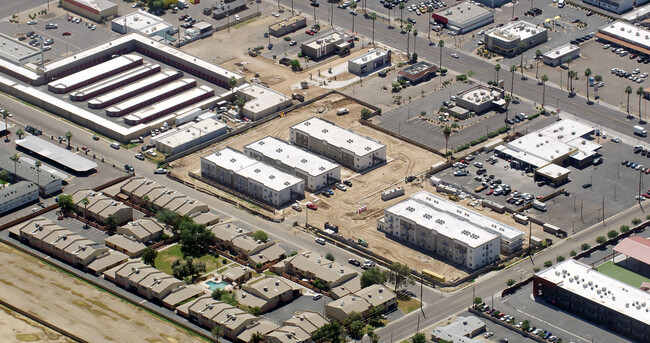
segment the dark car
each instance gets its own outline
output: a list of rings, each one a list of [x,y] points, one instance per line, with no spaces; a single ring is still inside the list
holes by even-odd
[[[508,119],[503,120],[505,121],[505,123],[512,125],[514,124],[514,121],[513,120],[508,118]]]
[[[125,166],[124,164],[124,169],[127,171],[133,172],[134,171],[134,167],[130,165],[126,164]]]
[[[351,258],[351,259],[348,260],[349,263],[353,265],[358,267],[359,266],[361,265],[360,261]]]
[[[318,7],[320,6],[318,2],[311,2],[310,5],[314,7]]]
[[[342,182],[344,183],[344,184],[349,187],[352,187],[352,182],[348,180],[346,180]]]
[[[590,187],[593,185],[590,183],[586,183],[581,186],[585,189]]]

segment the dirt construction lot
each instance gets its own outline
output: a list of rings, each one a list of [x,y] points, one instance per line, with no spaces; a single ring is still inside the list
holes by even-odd
[[[202,341],[130,304],[66,275],[34,258],[4,244],[0,244],[0,276],[0,299],[55,325],[89,342],[148,342],[153,343],[202,342]],[[66,342],[59,335],[5,311],[0,313],[0,337],[2,342],[25,341]]]

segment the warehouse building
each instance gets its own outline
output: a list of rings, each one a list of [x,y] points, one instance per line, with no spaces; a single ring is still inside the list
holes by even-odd
[[[354,35],[348,35],[342,32],[335,32],[323,37],[318,37],[301,44],[301,51],[304,56],[308,56],[316,60],[320,59],[335,53],[341,56],[348,54],[351,48],[354,44]]]
[[[640,342],[650,342],[650,293],[629,285],[597,271],[584,263],[571,259],[563,262],[533,275],[533,295],[537,301],[544,301],[576,315],[581,318],[619,334],[633,341]]]
[[[576,45],[570,44],[566,44],[550,51],[542,55],[542,62],[550,66],[555,67],[565,63],[568,58],[574,60],[580,57],[580,47]]]
[[[42,60],[41,49],[29,45],[2,33],[0,33],[0,59],[4,59],[18,65],[22,65],[28,63],[37,63]]]
[[[314,191],[341,180],[341,166],[302,149],[296,146],[279,139],[269,136],[245,146],[243,151],[247,155],[255,159],[274,166],[299,178],[305,181],[305,187],[307,190]]]
[[[122,72],[143,64],[143,58],[136,55],[130,54],[115,58],[92,67],[85,69],[49,83],[48,88],[49,91],[59,94],[66,93],[79,88],[101,80],[105,78]]]
[[[225,148],[213,154],[201,158],[201,172],[203,176],[235,190],[276,207],[280,207],[295,200],[304,198],[305,182],[301,179],[258,161],[230,148]]]
[[[136,31],[148,36],[152,36],[156,35],[161,36],[165,36],[170,31],[174,29],[173,25],[164,21],[162,18],[144,11],[140,11],[138,10],[123,16],[116,18],[111,21],[111,29],[115,32],[122,34]]]
[[[219,20],[229,16],[233,15],[246,9],[248,2],[247,0],[225,0],[227,1],[222,1],[218,4],[212,7],[212,17],[217,20]]]
[[[606,10],[617,14],[621,14],[630,10],[634,8],[635,2],[638,6],[647,1],[645,0],[582,0],[584,3],[599,7]]]
[[[62,4],[63,8],[69,11],[80,15],[88,19],[101,23],[110,18],[118,15],[118,5],[108,0],[62,0]]]
[[[45,196],[54,194],[62,191],[63,185],[63,181],[61,176],[54,172],[54,170],[43,165],[40,170],[36,168],[34,162],[28,161],[28,158],[20,158],[16,164],[10,159],[10,155],[0,155],[0,170],[6,170],[9,175],[14,175],[14,171],[16,172],[19,179],[31,182],[37,184],[40,190],[41,194]]]
[[[153,64],[147,63],[143,65],[108,78],[107,79],[71,93],[69,97],[71,101],[84,101],[98,95],[108,92],[125,85],[133,83],[140,85],[139,89],[144,88],[143,92],[147,90],[147,84],[142,84],[141,82],[146,80],[159,78],[161,74],[166,74],[171,72],[167,71],[160,73],[162,67],[158,64]],[[89,108],[104,108],[102,107],[92,107],[96,103],[93,101],[89,101]],[[121,101],[127,98],[118,98],[115,102]],[[180,72],[178,72],[179,76],[180,78]]]
[[[483,113],[491,109],[496,106],[505,106],[504,94],[504,90],[498,87],[494,87],[482,85],[477,85],[465,91],[457,93],[455,105],[475,113]]]
[[[39,200],[39,190],[36,184],[28,181],[20,181],[7,187],[3,186],[0,190],[0,215]]]
[[[355,171],[361,171],[382,164],[386,162],[386,145],[383,144],[371,138],[357,134],[350,130],[342,128],[326,120],[314,117],[301,123],[295,125],[290,128],[290,141],[300,147],[302,147],[331,159]]]
[[[500,252],[504,254],[511,254],[521,249],[523,244],[523,232],[427,192],[420,191],[404,201],[385,209],[383,218],[378,219],[378,230],[400,238],[471,268],[476,269],[498,260]]]
[[[302,28],[306,27],[306,18],[299,15],[295,15],[290,18],[280,21],[274,24],[269,26],[269,34],[275,37],[280,37],[285,35],[296,31]]]
[[[237,96],[244,98],[246,101],[242,110],[242,115],[252,120],[257,120],[269,115],[280,111],[292,105],[293,103],[291,98],[281,93],[266,87],[256,84],[246,84],[236,89]]]
[[[616,21],[599,28],[596,37],[599,41],[604,42],[643,54],[650,55],[650,31],[641,26],[637,26],[623,21]]]
[[[524,21],[514,21],[502,27],[494,29],[485,35],[485,45],[488,50],[508,57],[514,56],[542,43],[547,41],[548,37],[548,32],[546,29]],[[520,46],[523,43],[526,47],[522,50]]]
[[[214,89],[204,85],[190,89],[184,92],[168,98],[143,109],[128,115],[124,119],[125,124],[133,126],[140,124],[149,122],[160,117],[196,103],[211,97],[214,96]]]
[[[349,72],[359,75],[370,73],[377,70],[382,68],[391,64],[391,51],[387,51],[382,49],[376,48],[377,49],[372,49],[366,53],[356,58],[352,59],[348,61],[348,68]]]
[[[102,82],[100,86],[92,86],[70,94],[71,100],[81,101],[98,94],[102,95],[87,102],[90,109],[101,109],[106,107],[128,99],[134,96],[153,89],[177,79],[181,77],[183,73],[169,70],[156,73],[150,76],[146,73],[138,74],[145,78],[137,81],[133,80],[130,74],[127,76],[118,75],[118,78],[111,82],[110,88]],[[127,85],[123,87],[107,93],[105,92],[122,85]]]
[[[510,0],[473,0],[486,6],[491,8],[495,8],[500,7],[504,5],[513,2]]]
[[[461,3],[432,14],[432,18],[437,22],[444,24],[447,29],[458,34],[463,34],[494,22],[494,13],[487,9],[468,2]]]
[[[150,105],[187,90],[192,89],[196,86],[196,79],[183,78],[163,85],[138,96],[132,97],[125,101],[110,107],[105,110],[108,117],[119,117]]]
[[[437,66],[425,61],[420,61],[399,71],[397,76],[401,79],[408,81],[413,85],[418,83],[422,81],[427,81],[431,79],[436,73],[438,69]]]
[[[32,154],[40,156],[45,162],[54,162],[61,168],[80,174],[89,174],[97,168],[97,164],[83,157],[68,150],[36,136],[28,135],[21,139],[15,141],[16,145],[22,149],[29,150]]]
[[[228,131],[228,126],[222,122],[213,118],[209,118],[196,122],[191,122],[180,126],[175,129],[168,131],[157,136],[152,139],[156,146],[156,150],[167,155],[174,155],[186,150],[194,146],[199,145],[212,139],[227,133]]]

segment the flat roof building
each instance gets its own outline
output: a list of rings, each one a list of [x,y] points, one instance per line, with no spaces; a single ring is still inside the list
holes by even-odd
[[[491,11],[475,4],[468,2],[462,2],[464,3],[457,4],[432,14],[432,18],[438,22],[443,23],[450,30],[462,34],[466,33],[478,28],[494,22],[494,13]]]
[[[512,57],[548,40],[548,32],[545,28],[523,21],[513,21],[500,28],[496,28],[485,34],[485,47],[489,50],[508,57]],[[520,46],[523,42],[525,48],[522,50]]]
[[[386,145],[383,144],[371,138],[360,135],[350,130],[342,128],[328,121],[317,117],[314,117],[295,125],[290,128],[290,142],[331,159],[355,171],[361,171],[386,162]]]
[[[7,187],[3,186],[0,190],[0,215],[39,200],[39,190],[36,184],[28,181],[20,181]]]
[[[173,25],[164,21],[162,18],[144,11],[138,10],[114,19],[111,22],[111,29],[115,32],[122,34],[125,34],[130,32],[137,31],[147,36],[162,35],[166,34],[171,29],[173,29]]]
[[[500,7],[506,4],[511,3],[511,0],[475,0],[475,2],[483,4],[491,8],[495,8]]]
[[[194,88],[196,85],[196,80],[189,78],[183,78],[164,84],[159,87],[150,90],[140,95],[131,97],[106,109],[106,115],[110,117],[119,117],[145,107],[153,104],[159,101],[167,99],[169,96],[173,96],[190,89]]]
[[[237,95],[245,99],[246,101],[242,110],[242,114],[252,120],[257,120],[269,115],[280,111],[294,104],[291,98],[281,93],[266,87],[256,84],[246,84],[236,88]]]
[[[288,203],[304,197],[305,182],[301,179],[279,170],[274,167],[258,161],[230,148],[225,148],[213,154],[201,157],[201,171],[202,175],[230,188],[248,195],[279,208]]]
[[[28,135],[24,138],[15,142],[20,147],[40,156],[45,159],[49,160],[56,163],[66,169],[76,173],[89,173],[97,168],[97,164],[83,157],[40,138],[35,136]]]
[[[382,68],[391,64],[391,50],[387,51],[379,48],[369,50],[367,53],[352,59],[348,60],[348,71],[355,74],[360,75],[372,72]]]
[[[15,64],[20,65],[28,63],[33,63],[35,64],[41,61],[42,57],[40,54],[42,49],[40,49],[29,45],[2,33],[0,33],[0,58]]]
[[[145,63],[141,66],[136,67],[83,88],[69,94],[71,101],[85,101],[97,95],[102,95],[97,99],[90,100],[88,104],[90,108],[103,108],[111,105],[110,100],[114,101],[113,103],[123,100],[114,95],[119,92],[132,97],[132,92],[136,92],[140,93],[146,91],[148,86],[153,84],[158,81],[161,77],[176,75],[180,77],[180,72],[165,71],[160,73],[162,67],[158,64]],[[128,84],[129,85],[111,92],[110,91]],[[131,92],[124,92],[128,86]]]
[[[316,190],[341,180],[341,166],[328,160],[282,140],[269,136],[245,146],[243,150],[246,155],[255,159],[274,166],[295,176],[305,181],[305,188],[312,191]]]
[[[16,172],[19,179],[25,180],[35,183],[39,186],[41,194],[46,195],[51,195],[62,191],[63,185],[63,181],[59,173],[46,166],[42,166],[40,170],[36,168],[34,163],[29,158],[20,158],[16,164],[11,160],[9,155],[0,155],[0,169],[6,170],[11,175]]]
[[[269,26],[269,34],[275,37],[280,37],[289,33],[294,32],[306,26],[306,19],[304,16],[296,15],[289,18],[280,21],[276,23]]]
[[[583,2],[606,10],[617,14],[621,14],[630,10],[634,8],[635,0],[582,0]],[[639,5],[647,1],[636,1],[636,4]]]
[[[570,57],[573,61],[580,56],[580,47],[576,45],[570,44],[566,44],[555,49],[551,50],[546,53],[542,55],[542,61],[546,64],[555,67],[562,64]]]
[[[641,26],[636,26],[630,23],[622,21],[616,21],[599,28],[595,38],[601,41],[611,43],[624,48],[630,49],[637,52],[650,55],[650,31]]]
[[[62,4],[63,8],[84,17],[97,22],[102,23],[111,17],[118,15],[118,9],[117,4],[107,0],[62,0]]]
[[[228,126],[222,122],[214,118],[210,118],[195,122],[191,122],[177,127],[177,128],[161,134],[152,139],[156,146],[156,150],[167,155],[172,155],[177,154],[190,148],[211,140],[228,132]]]
[[[498,87],[487,86],[483,85],[477,85],[467,90],[457,93],[455,104],[460,107],[476,113],[482,113],[487,111],[496,106],[505,106],[504,94],[504,90]]]
[[[68,92],[90,84],[105,78],[130,69],[143,64],[143,58],[134,54],[130,54],[117,57],[107,61],[82,70],[65,77],[52,81],[48,85],[48,90],[59,94]]]
[[[634,341],[642,342],[650,340],[650,293],[644,291],[612,278],[593,269],[589,266],[572,258],[533,275],[533,295],[537,301],[545,301],[555,306],[570,312],[597,325],[602,325],[607,329],[615,332]]]
[[[124,119],[124,123],[128,125],[134,126],[139,124],[146,123],[177,110],[191,105],[215,95],[214,91],[215,90],[207,86],[203,85],[188,90],[168,98],[128,115]]]
[[[474,316],[463,317],[459,315],[455,321],[443,327],[435,327],[431,333],[431,339],[436,342],[438,339],[456,343],[478,343],[483,341],[471,339],[486,330],[486,325],[484,321]]]
[[[301,44],[301,51],[303,55],[308,56],[314,59],[320,59],[334,53],[341,55],[349,53],[351,45],[354,43],[354,36],[348,35],[342,32],[333,32],[328,35],[311,39],[306,42]]]
[[[398,72],[398,77],[399,77],[408,81],[412,84],[418,83],[422,81],[427,81],[435,75],[438,69],[437,66],[425,61],[420,61],[416,63],[403,69]]]

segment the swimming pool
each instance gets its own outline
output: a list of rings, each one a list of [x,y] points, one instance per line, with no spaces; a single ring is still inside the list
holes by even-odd
[[[224,282],[207,281],[206,283],[211,291],[213,291],[216,289],[223,290],[227,285],[228,287],[228,283]]]

